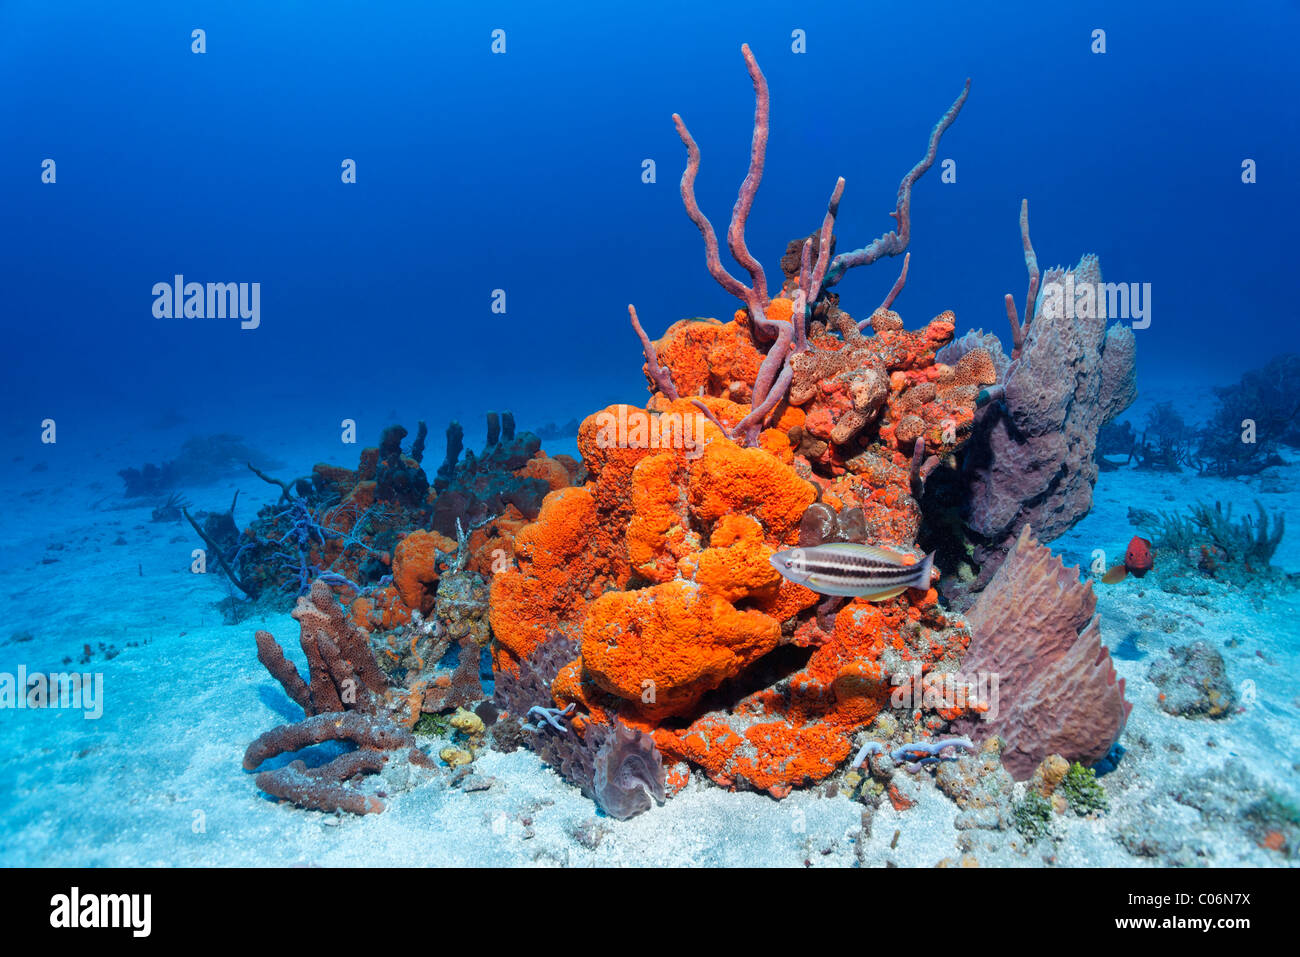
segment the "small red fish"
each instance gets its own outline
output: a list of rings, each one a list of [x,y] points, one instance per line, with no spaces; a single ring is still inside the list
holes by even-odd
[[[1139,578],[1143,577],[1153,566],[1152,542],[1139,536],[1135,536],[1130,542],[1126,550],[1124,564],[1111,567],[1102,578],[1103,583],[1112,584],[1120,582],[1130,573]]]

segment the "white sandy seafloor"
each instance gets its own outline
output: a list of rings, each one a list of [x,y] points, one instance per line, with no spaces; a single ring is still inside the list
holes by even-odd
[[[1029,847],[1015,831],[957,830],[957,806],[935,787],[928,769],[906,784],[917,805],[899,813],[885,800],[864,829],[864,808],[843,789],[797,791],[781,802],[756,793],[731,793],[695,779],[663,806],[624,823],[609,819],[526,750],[482,753],[469,779],[452,786],[452,772],[393,768],[381,786],[389,795],[385,813],[357,818],[304,811],[261,796],[240,763],[244,749],[257,734],[299,715],[255,657],[253,631],[268,628],[302,668],[296,624],[285,612],[226,626],[215,606],[225,593],[220,577],[189,572],[190,550],[198,544],[188,526],[152,523],[149,503],[124,508],[116,469],[173,454],[186,430],[120,443],[97,458],[59,458],[44,471],[30,471],[38,452],[8,465],[0,481],[11,509],[0,540],[0,671],[102,671],[106,701],[98,721],[55,709],[0,711],[0,865],[325,865],[932,866],[942,861],[1021,866],[1287,865],[1296,859],[1259,846],[1242,814],[1269,789],[1294,803],[1299,793],[1300,695],[1291,680],[1300,658],[1300,593],[1222,589],[1191,597],[1163,592],[1148,579],[1097,587],[1103,634],[1134,704],[1117,768],[1103,777],[1111,810],[1094,818],[1058,817],[1051,836]],[[1102,475],[1092,514],[1052,547],[1085,564],[1095,547],[1117,557],[1135,532],[1127,521],[1129,506],[1172,510],[1217,497],[1247,509],[1255,498],[1286,513],[1289,529],[1274,564],[1300,571],[1300,462],[1244,482],[1121,471]],[[1175,718],[1158,709],[1146,669],[1171,646],[1203,638],[1224,655],[1233,684],[1255,683],[1239,711],[1221,720]],[[241,526],[275,491],[240,478],[185,493],[199,509],[225,510],[237,486]],[[277,446],[270,435],[248,439],[290,464],[284,474],[303,474],[318,457],[353,466],[356,453]],[[1177,397],[1153,389],[1129,415],[1140,426],[1150,401]],[[90,643],[92,664],[64,666]],[[121,652],[110,660],[97,649],[101,642]]]

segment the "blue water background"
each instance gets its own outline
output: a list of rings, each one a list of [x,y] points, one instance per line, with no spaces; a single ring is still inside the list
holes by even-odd
[[[1153,284],[1152,325],[1138,336],[1141,378],[1223,382],[1300,343],[1293,288],[1298,83],[1291,48],[1300,20],[1296,3],[980,4],[599,3],[456,5],[437,3],[9,3],[0,4],[0,270],[4,292],[0,424],[7,443],[35,454],[41,418],[59,421],[60,452],[77,456],[102,445],[105,429],[130,430],[175,411],[201,431],[249,432],[279,419],[336,444],[340,420],[354,417],[366,442],[394,415],[427,418],[436,435],[449,419],[512,406],[526,428],[644,396],[639,349],[626,324],[626,303],[634,301],[652,336],[685,315],[729,316],[737,304],[706,275],[701,242],[677,195],[684,154],[669,117],[680,111],[703,149],[699,201],[722,233],[747,162],[754,99],[738,47],[750,42],[772,87],[772,140],[747,239],[775,284],[786,242],[817,227],[836,176],[849,181],[836,228],[843,250],[886,232],[900,175],[921,155],[930,128],[970,75],[971,99],[939,150],[957,163],[957,183],[943,184],[936,165],[914,191],[911,277],[898,307],[913,328],[950,307],[962,330],[979,325],[1007,336],[1001,297],[1026,289],[1017,222],[1020,198],[1029,197],[1034,242],[1044,267],[1097,251],[1107,279]],[[155,319],[151,286],[180,273],[192,281],[261,282],[261,328],[242,332],[233,320]],[[866,316],[895,279],[899,259],[850,274],[838,288],[848,311]],[[57,160],[57,185],[41,184],[41,161]],[[340,183],[344,158],[358,162],[358,184]],[[1242,159],[1258,162],[1258,184],[1241,183]],[[1107,53],[1090,53],[1092,29],[1107,31]],[[506,30],[506,55],[490,52],[492,29]],[[207,53],[190,52],[193,28],[206,29]],[[791,53],[792,30],[806,30],[807,54]],[[491,312],[493,289],[506,290],[507,314]],[[642,183],[642,160],[657,163],[657,183]]]

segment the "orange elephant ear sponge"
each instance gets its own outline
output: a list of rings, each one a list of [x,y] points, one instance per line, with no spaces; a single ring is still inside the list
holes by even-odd
[[[585,604],[587,590],[607,567],[601,547],[594,545],[600,528],[593,492],[587,487],[565,487],[546,496],[536,522],[523,528],[514,539],[515,557],[519,567],[494,575],[491,588],[490,622],[499,647],[516,661],[528,657],[558,622],[569,618]]]
[[[849,756],[852,738],[888,706],[890,688],[883,676],[914,661],[930,669],[962,650],[965,632],[941,612],[932,595],[901,597],[884,605],[849,603],[827,633],[812,613],[821,597],[781,577],[769,562],[775,551],[797,544],[802,518],[819,493],[806,474],[824,483],[826,509],[859,508],[872,539],[904,542],[915,538],[916,506],[908,495],[907,458],[877,446],[853,457],[837,481],[816,476],[791,442],[791,432],[807,424],[801,410],[787,408],[754,448],[743,447],[722,433],[691,401],[654,398],[648,410],[618,404],[587,418],[577,439],[588,479],[582,488],[563,488],[548,495],[536,522],[520,530],[515,539],[516,567],[494,576],[491,619],[498,640],[496,666],[504,681],[530,670],[537,650],[558,635],[577,642],[572,660],[558,663],[549,690],[556,703],[575,706],[574,728],[607,728],[618,721],[651,735],[666,761],[689,761],[723,786],[760,788],[776,796],[828,776]],[[709,708],[710,693],[750,682],[783,644],[805,649],[803,663],[775,666],[776,682],[744,693],[727,709]],[[744,417],[748,408],[723,396],[700,399],[728,428]],[[692,442],[679,441],[689,416],[705,420],[692,426]]]
[[[704,237],[712,273],[744,306],[728,321],[684,319],[652,343],[631,305],[628,312],[642,346],[650,395],[646,408],[616,404],[587,417],[577,432],[586,486],[550,493],[535,524],[517,532],[514,568],[494,578],[491,623],[497,632],[500,687],[510,689],[545,665],[547,692],[572,712],[572,730],[598,737],[624,724],[669,761],[689,762],[722,786],[762,789],[776,797],[832,774],[890,697],[885,675],[920,669],[951,671],[966,640],[965,630],[939,608],[933,592],[901,595],[882,604],[850,602],[833,619],[817,593],[784,579],[770,563],[775,552],[798,544],[804,514],[815,501],[834,513],[854,510],[858,540],[907,545],[919,534],[918,481],[969,434],[975,398],[966,382],[989,378],[977,355],[955,370],[948,398],[939,397],[934,353],[954,335],[953,315],[945,312],[920,331],[907,332],[895,313],[881,312],[869,336],[822,285],[834,286],[847,268],[905,252],[911,184],[932,164],[937,143],[965,102],[967,86],[932,131],[928,154],[902,181],[898,232],[836,258],[830,236],[844,183],[838,180],[820,234],[791,245],[783,265],[787,280],[772,298],[758,261],[738,251],[758,177],[747,178],[729,230],[730,245],[754,281],[751,289],[718,268],[717,238],[693,197],[700,152],[679,116],[673,118],[689,153],[682,200]],[[755,164],[765,143],[770,100],[747,45],[743,50],[755,87]],[[944,718],[909,707],[900,717],[898,734],[925,734]]]
[[[783,579],[769,561],[775,550],[765,543],[762,527],[752,517],[728,514],[718,521],[710,538],[711,546],[699,553],[694,579],[708,592],[732,603],[748,597],[773,598]]]
[[[683,396],[710,395],[728,395],[739,401],[748,401],[751,389],[763,357],[753,343],[746,314],[741,310],[734,321],[723,323],[713,319],[686,319],[673,324],[655,344],[659,361],[667,368],[679,394]]]
[[[692,470],[687,492],[692,510],[698,520],[711,524],[730,514],[748,515],[761,523],[771,544],[790,543],[797,532],[803,512],[816,496],[815,488],[769,452],[761,448],[743,448],[731,442],[711,442],[706,446],[702,458]]]
[[[633,514],[629,522],[626,540],[629,560],[638,575],[651,582],[666,582],[677,576],[679,560],[699,550],[699,536],[691,527],[688,511],[679,490],[685,479],[684,458],[669,451],[642,459],[634,469],[632,477],[632,496]]]
[[[602,689],[626,701],[636,715],[653,722],[691,710],[706,693],[776,647],[780,637],[780,623],[758,611],[741,611],[691,582],[675,581],[631,592],[607,592],[590,605],[584,624],[581,648],[584,671]]]
[[[405,536],[394,549],[392,571],[393,583],[405,605],[409,608],[419,610],[425,614],[432,610],[434,598],[433,586],[439,579],[438,559],[441,552],[443,556],[454,554],[457,550],[457,542],[434,531],[416,530]]]

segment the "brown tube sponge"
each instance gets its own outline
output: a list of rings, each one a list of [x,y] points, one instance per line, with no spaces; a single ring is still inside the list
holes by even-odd
[[[282,648],[269,632],[259,629],[255,635],[258,659],[281,685],[290,698],[310,714],[311,709],[309,689],[292,663],[285,658]]]
[[[352,778],[378,772],[389,758],[386,753],[371,751],[358,751],[345,754],[318,768],[309,768],[299,759],[281,768],[260,773],[256,779],[257,788],[277,798],[289,801],[302,808],[327,812],[345,811],[356,814],[377,813],[385,809],[384,803],[377,797],[366,794],[347,782]]]
[[[372,695],[382,695],[388,686],[388,681],[377,665],[366,635],[349,619],[326,583],[318,579],[312,585],[309,594],[299,598],[292,615],[300,624],[300,642],[308,661],[311,707],[303,707],[310,715],[354,709],[373,710]]]
[[[415,747],[415,741],[410,732],[386,719],[356,711],[347,711],[315,715],[297,723],[280,726],[262,734],[248,746],[242,763],[246,770],[253,770],[266,760],[281,753],[296,751],[329,740],[350,741],[362,748],[378,751],[394,750],[401,747]]]
[[[342,811],[358,814],[381,812],[385,806],[376,796],[366,794],[350,783],[353,779],[380,771],[396,748],[409,748],[409,761],[424,767],[432,767],[431,759],[417,748],[411,733],[386,719],[357,711],[318,714],[297,723],[281,726],[263,734],[249,746],[243,760],[244,769],[252,771],[269,758],[330,740],[349,741],[358,745],[358,750],[346,753],[317,768],[309,767],[299,759],[279,768],[259,773],[255,781],[258,788],[275,797],[306,809],[329,812]]]

